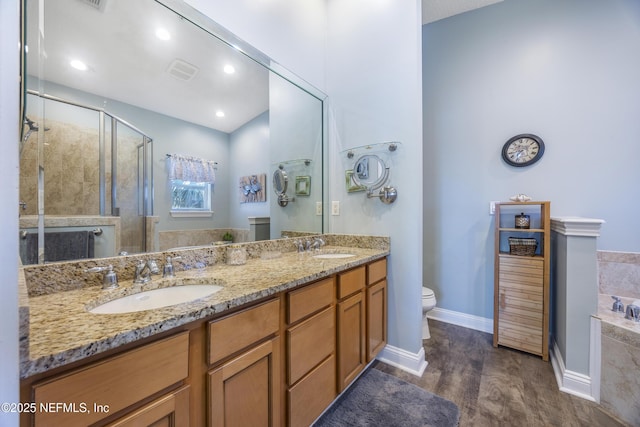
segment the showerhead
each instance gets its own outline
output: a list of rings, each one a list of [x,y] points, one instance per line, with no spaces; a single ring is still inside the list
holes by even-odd
[[[24,124],[28,125],[29,129],[29,131],[38,131],[39,129],[38,125],[32,120],[25,116],[24,123]],[[51,130],[48,128],[46,126],[44,130],[46,131]]]
[[[29,128],[22,138],[22,141],[20,141],[20,155],[22,155],[22,150],[24,147],[24,145],[27,141],[31,135],[32,132],[37,132],[38,130],[38,124],[25,115],[24,118],[24,122],[22,122],[26,125],[30,127]],[[49,130],[49,128],[45,126],[44,130],[45,132]]]

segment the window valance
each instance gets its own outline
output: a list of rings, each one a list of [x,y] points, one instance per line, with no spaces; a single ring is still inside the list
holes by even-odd
[[[215,183],[215,167],[217,163],[213,161],[186,155],[178,154],[167,154],[167,160],[168,176],[170,180],[177,180],[197,182],[207,182],[213,184]]]

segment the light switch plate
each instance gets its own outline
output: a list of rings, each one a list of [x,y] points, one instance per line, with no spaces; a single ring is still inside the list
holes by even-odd
[[[496,203],[499,203],[499,201],[490,201],[489,212],[490,215],[494,215],[495,213]]]
[[[322,202],[318,201],[316,203],[316,214],[317,216],[321,216],[322,214]]]
[[[331,210],[331,214],[335,216],[340,215],[340,202],[338,201],[332,201]]]

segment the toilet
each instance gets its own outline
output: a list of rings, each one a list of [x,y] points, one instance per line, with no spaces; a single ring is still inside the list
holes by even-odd
[[[422,309],[423,313],[422,332],[422,339],[430,339],[430,333],[427,318],[427,313],[431,310],[436,306],[436,300],[434,292],[429,288],[422,286]]]

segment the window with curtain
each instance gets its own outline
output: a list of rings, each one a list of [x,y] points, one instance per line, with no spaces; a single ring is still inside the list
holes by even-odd
[[[215,162],[199,158],[177,154],[172,154],[167,156],[168,178],[170,185],[171,207],[171,216],[210,216],[212,213],[211,198],[215,181]]]

